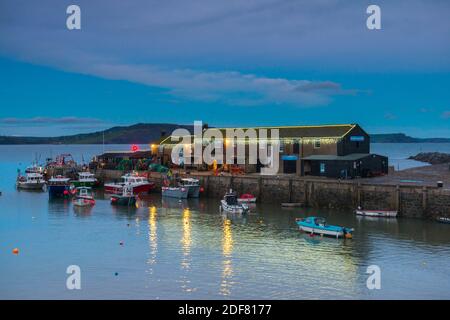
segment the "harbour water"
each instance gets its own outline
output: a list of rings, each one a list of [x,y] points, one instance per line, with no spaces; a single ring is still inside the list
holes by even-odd
[[[173,200],[163,201],[159,194],[151,194],[138,201],[138,208],[116,208],[111,206],[108,198],[99,190],[96,195],[96,205],[91,209],[78,210],[67,200],[49,200],[47,193],[17,191],[14,186],[17,169],[26,167],[37,155],[44,157],[70,151],[79,162],[103,151],[101,146],[0,146],[0,190],[4,193],[0,198],[0,299],[80,299],[331,299],[450,299],[450,225],[412,219],[398,219],[380,220],[355,217],[352,212],[293,208],[283,209],[275,205],[259,205],[245,218],[220,215],[218,208],[218,199],[206,199],[183,201]],[[355,228],[354,239],[348,240],[314,237],[300,233],[295,223],[295,218],[309,215],[322,215],[331,223]],[[81,269],[81,290],[67,290],[66,285],[68,265],[78,265]],[[378,265],[381,269],[381,290],[369,290],[366,285],[369,265]],[[19,255],[12,254],[14,248],[19,248]],[[107,149],[125,149],[108,145]]]

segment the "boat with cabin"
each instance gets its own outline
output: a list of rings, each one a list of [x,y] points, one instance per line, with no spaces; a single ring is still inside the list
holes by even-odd
[[[70,178],[65,177],[60,175],[53,177],[48,180],[47,187],[49,194],[50,197],[65,197],[70,196],[71,192],[70,191]]]
[[[183,188],[187,188],[188,190],[188,197],[191,198],[197,198],[199,197],[200,189],[200,183],[198,179],[192,178],[182,178],[181,180],[180,178],[179,186]]]
[[[221,212],[223,211],[225,212],[237,214],[244,214],[249,212],[249,208],[246,204],[242,203],[239,203],[237,195],[230,189],[231,190],[227,193],[226,193],[224,197],[221,201],[220,207],[219,208]]]
[[[150,182],[144,177],[140,176],[136,174],[127,174],[122,177],[122,182],[116,183],[108,183],[104,185],[105,192],[111,194],[122,194],[125,186],[129,186],[132,187],[132,192],[136,195],[142,193],[149,193],[155,187],[154,183]]]
[[[92,188],[88,187],[77,187],[76,190],[75,197],[72,202],[74,206],[81,207],[87,207],[95,205],[95,200],[92,192]]]
[[[95,175],[90,172],[86,171],[87,172],[79,172],[78,175],[78,180],[74,180],[70,182],[76,187],[90,187],[92,188],[97,186],[98,185],[98,181],[95,177]]]
[[[313,217],[301,218],[297,218],[296,222],[299,227],[299,229],[305,232],[312,234],[312,235],[317,234],[323,236],[327,236],[339,238],[340,237],[348,238],[352,238],[352,234],[354,230],[353,228],[349,228],[340,226],[328,225],[325,218],[311,216]]]
[[[28,173],[24,176],[19,175],[17,179],[16,185],[18,189],[29,190],[43,190],[46,184],[45,180],[43,175],[39,173]]]
[[[393,218],[397,217],[398,212],[397,211],[381,210],[365,210],[360,207],[358,207],[355,211],[356,215],[371,217],[391,218]]]
[[[125,186],[122,190],[122,194],[115,194],[111,196],[110,201],[111,199],[111,204],[115,205],[130,206],[135,206],[137,199],[136,195],[134,194],[131,186]]]

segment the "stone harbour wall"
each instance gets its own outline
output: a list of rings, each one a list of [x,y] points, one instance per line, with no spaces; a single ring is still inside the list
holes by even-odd
[[[239,194],[250,193],[257,196],[259,203],[280,203],[290,202],[301,203],[305,206],[319,208],[332,208],[346,210],[353,210],[359,206],[366,209],[393,210],[399,211],[399,216],[415,218],[433,218],[442,216],[450,217],[450,190],[434,187],[427,187],[411,185],[398,185],[361,183],[353,180],[344,181],[298,177],[260,176],[191,176],[199,179],[204,189],[203,196],[214,198],[221,198],[231,188]],[[118,180],[124,173],[120,171],[108,170],[103,170],[96,175],[104,181]],[[158,191],[163,183],[160,175],[152,173],[148,178],[156,183]]]

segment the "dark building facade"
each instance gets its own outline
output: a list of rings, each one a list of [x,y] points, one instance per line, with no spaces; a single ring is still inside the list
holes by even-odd
[[[225,135],[227,129],[241,130],[256,129],[278,129],[279,135],[279,169],[278,173],[343,178],[364,177],[384,174],[388,174],[388,159],[383,156],[370,154],[370,136],[357,124],[339,124],[337,125],[297,126],[242,128],[217,128]],[[173,146],[167,139],[160,144],[158,157],[164,162],[170,161],[170,153]],[[246,173],[259,173],[262,165],[248,163],[246,158],[246,164],[240,165]],[[259,144],[259,137],[246,140],[247,157],[250,144]],[[224,142],[223,149],[225,154],[226,150],[230,145]]]

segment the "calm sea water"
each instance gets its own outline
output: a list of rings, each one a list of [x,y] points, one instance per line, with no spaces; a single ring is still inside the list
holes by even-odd
[[[4,192],[0,199],[0,298],[54,299],[212,299],[216,298],[235,299],[394,299],[401,298],[450,299],[450,225],[409,219],[385,220],[361,219],[346,211],[299,209],[283,209],[274,205],[259,206],[245,218],[225,216],[218,213],[218,199],[201,199],[197,201],[162,201],[160,195],[152,194],[139,201],[139,209],[113,208],[101,192],[97,192],[97,204],[90,210],[76,210],[68,200],[50,201],[46,193],[16,191],[14,185],[17,167],[25,168],[39,153],[42,158],[62,152],[70,152],[80,161],[82,153],[85,159],[102,151],[102,146],[0,146],[0,190]],[[324,216],[332,223],[356,228],[354,240],[339,240],[307,236],[299,232],[294,219],[312,214]],[[82,290],[66,290],[66,267],[77,264],[81,269]],[[367,290],[367,267],[375,264],[381,268],[381,290]],[[12,254],[13,248],[19,248],[19,255]],[[397,153],[401,146],[391,148]]]

